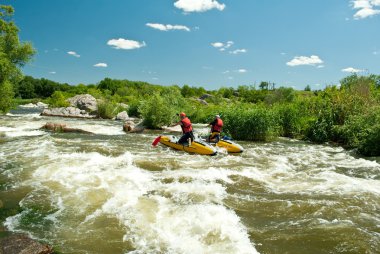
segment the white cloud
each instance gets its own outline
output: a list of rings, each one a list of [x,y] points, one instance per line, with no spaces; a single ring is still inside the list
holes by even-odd
[[[379,55],[380,53],[380,51],[374,51],[373,54],[375,55]]]
[[[365,70],[358,69],[351,67],[346,68],[341,70],[342,72],[355,73],[362,72]]]
[[[69,51],[66,53],[75,57],[78,57],[79,59],[80,55],[73,51]]]
[[[51,71],[51,72],[48,73],[50,74],[56,74],[56,72],[55,71]]]
[[[248,51],[245,49],[238,49],[228,52],[231,54],[236,54],[245,53]]]
[[[354,19],[362,19],[373,16],[379,14],[380,14],[380,9],[374,9],[379,6],[380,6],[380,0],[351,0],[351,2],[352,8],[358,10],[354,15]]]
[[[214,9],[218,9],[219,11],[223,11],[225,7],[225,4],[221,3],[220,3],[216,0],[177,0],[174,4],[175,7],[184,11],[185,12],[203,12],[208,11]]]
[[[238,69],[240,70],[236,70],[236,72],[241,73],[245,73],[248,71],[245,69]]]
[[[224,51],[232,46],[235,43],[232,41],[228,41],[225,43],[219,42],[211,43],[212,46],[216,48],[219,48],[220,51]]]
[[[98,63],[92,66],[97,67],[101,67],[105,68],[109,66],[105,63]]]
[[[137,49],[146,46],[146,44],[144,41],[142,42],[120,38],[118,39],[112,39],[107,42],[107,45],[113,46],[113,48],[117,49],[121,49],[128,50]]]
[[[224,44],[220,42],[214,42],[216,43],[211,43],[212,46],[216,48],[220,48],[224,46]]]
[[[225,71],[221,73],[223,74],[227,74],[231,72],[228,70]]]
[[[292,66],[292,67],[296,66],[305,65],[310,65],[314,66],[318,64],[318,65],[322,66],[320,65],[324,62],[318,57],[320,56],[313,55],[309,57],[305,56],[299,56],[295,57],[290,61],[286,63],[288,66]]]
[[[178,25],[174,25],[166,24],[168,25],[156,23],[147,23],[146,26],[162,31],[179,30],[190,31],[190,28],[186,27],[188,26]]]
[[[365,8],[363,9],[362,9],[355,13],[354,18],[357,19],[362,19],[379,14],[380,14],[380,10],[376,10],[371,8]]]
[[[322,65],[318,65],[317,68],[324,68],[326,66]]]

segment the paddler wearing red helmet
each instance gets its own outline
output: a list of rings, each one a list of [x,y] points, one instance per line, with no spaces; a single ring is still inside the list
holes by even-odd
[[[180,119],[181,120],[172,126],[175,126],[180,125],[182,129],[183,134],[181,138],[179,139],[177,143],[182,144],[187,143],[190,138],[192,143],[194,140],[193,130],[191,121],[190,120],[183,111],[179,115]]]

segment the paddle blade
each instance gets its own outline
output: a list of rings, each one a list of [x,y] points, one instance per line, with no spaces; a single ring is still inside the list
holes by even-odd
[[[158,146],[156,145],[160,142],[161,136],[159,136],[153,141],[152,146]]]

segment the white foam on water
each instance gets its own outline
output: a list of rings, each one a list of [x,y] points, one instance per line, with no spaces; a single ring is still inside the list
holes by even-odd
[[[373,195],[380,195],[380,181],[374,179],[380,170],[380,164],[375,161],[368,160],[351,156],[340,147],[334,147],[310,145],[305,144],[300,146],[290,147],[279,144],[270,144],[263,147],[257,147],[246,149],[246,154],[239,159],[246,164],[252,164],[252,166],[245,166],[243,170],[237,171],[236,174],[245,176],[264,183],[270,190],[276,193],[324,194],[331,195],[352,195],[356,193],[369,193]],[[336,171],[339,167],[345,169],[349,172],[354,172],[359,169],[368,172],[369,177],[363,178],[355,177]]]
[[[79,216],[84,218],[80,226],[93,223],[102,215],[113,216],[119,220],[126,228],[124,239],[131,242],[139,253],[159,252],[172,253],[257,253],[248,236],[247,229],[242,225],[238,216],[232,211],[223,206],[223,200],[227,194],[224,186],[216,181],[221,180],[227,182],[232,182],[228,177],[233,171],[214,168],[199,170],[186,169],[173,171],[153,172],[140,169],[133,164],[134,156],[128,152],[117,157],[105,156],[95,152],[89,153],[58,153],[54,151],[50,152],[46,150],[49,162],[36,168],[28,184],[37,189],[54,185],[54,195],[59,195],[59,199],[55,198],[58,211],[48,216],[48,219],[55,222],[65,220],[62,216],[70,211],[70,216]],[[7,221],[7,227],[11,229],[17,229],[20,217],[18,214]],[[171,182],[164,182],[168,178],[173,178]],[[80,225],[70,225],[74,228]]]
[[[36,129],[25,126],[15,127],[8,127],[0,126],[0,132],[4,133],[6,137],[21,137],[26,136],[24,137],[31,136],[40,136],[45,134],[45,132],[40,130],[36,130]]]

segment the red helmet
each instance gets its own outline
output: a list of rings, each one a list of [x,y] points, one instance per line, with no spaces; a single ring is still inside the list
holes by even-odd
[[[180,115],[180,117],[186,117],[186,114],[183,112],[181,112]]]

